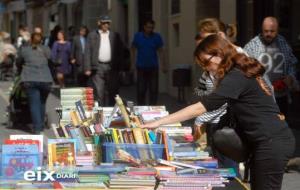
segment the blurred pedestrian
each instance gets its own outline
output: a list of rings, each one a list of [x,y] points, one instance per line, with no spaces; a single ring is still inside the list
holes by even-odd
[[[109,16],[105,15],[100,17],[98,21],[98,29],[88,34],[87,42],[84,65],[85,74],[90,77],[95,94],[95,99],[102,105],[106,105],[113,106],[115,103],[114,95],[118,94],[119,86],[119,73],[122,68],[123,61],[124,45],[119,34],[119,33],[110,30],[110,26],[111,20]],[[105,90],[108,94],[108,102],[105,101]]]
[[[16,43],[17,48],[21,48],[21,47],[29,44],[30,38],[30,34],[26,26],[22,25],[20,25],[18,30],[19,34],[18,38],[17,39],[17,45]]]
[[[167,72],[167,69],[162,57],[163,57],[163,41],[159,33],[154,32],[155,24],[154,20],[146,20],[143,24],[143,31],[135,34],[132,43],[132,49],[131,47],[132,55],[132,69],[136,68],[137,72],[137,101],[138,105],[146,105],[147,90],[149,90],[149,105],[156,105],[158,97],[159,72],[160,66],[163,72]]]
[[[85,26],[81,26],[79,30],[79,35],[77,35],[74,37],[72,45],[71,62],[73,65],[73,70],[75,85],[78,86],[85,87],[87,84],[87,77],[84,73],[83,67],[84,63],[84,57],[88,32],[89,32],[87,27]]]
[[[18,62],[22,64],[21,79],[24,88],[28,99],[33,126],[33,131],[35,134],[39,134],[43,131],[44,127],[45,114],[46,106],[46,101],[48,96],[51,89],[51,85],[53,80],[48,65],[48,60],[50,57],[50,51],[49,47],[41,45],[42,36],[38,33],[33,33],[31,39],[31,44],[22,48],[19,53]]]
[[[68,27],[67,39],[70,43],[71,42],[72,45],[73,41],[73,40],[76,34],[76,30],[75,26],[72,25]]]
[[[16,58],[17,54],[17,50],[16,49],[11,42],[10,35],[9,33],[5,32],[0,32],[0,37],[1,49],[1,54],[2,60],[0,59],[1,78],[1,80],[7,80],[9,76],[10,77],[13,78],[14,74],[14,65]]]
[[[71,44],[70,42],[65,40],[65,35],[63,31],[59,31],[57,34],[57,39],[59,39],[55,42],[54,43],[51,52],[51,59],[54,65],[56,65],[56,78],[60,87],[62,88],[65,87],[65,79],[67,75],[71,74],[72,70],[72,66],[70,62],[71,54]]]
[[[62,30],[61,26],[59,25],[57,25],[51,30],[50,35],[48,41],[48,45],[50,48],[51,50],[52,48],[52,47],[55,41],[57,41],[57,36],[58,32]]]
[[[299,85],[296,79],[296,65],[298,62],[297,58],[294,56],[291,48],[283,36],[279,35],[278,32],[279,27],[278,20],[274,17],[266,17],[262,24],[262,32],[251,40],[245,45],[244,49],[249,55],[251,57],[258,59],[266,68],[266,74],[269,78],[273,86],[275,95],[276,101],[279,106],[280,110],[283,114],[287,115],[288,109],[288,105],[290,100],[290,91],[294,89],[295,90],[299,90]]]
[[[42,36],[42,43],[41,41],[42,45],[48,45],[46,41],[48,40],[46,40],[47,38],[46,39],[45,35],[42,28],[38,26],[34,27],[34,28],[33,32],[36,33],[40,33]]]

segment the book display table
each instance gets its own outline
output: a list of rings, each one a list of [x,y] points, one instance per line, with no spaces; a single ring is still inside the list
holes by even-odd
[[[223,169],[218,168],[218,161],[210,156],[208,152],[201,150],[193,140],[191,127],[183,126],[179,123],[160,127],[156,130],[140,129],[139,125],[156,119],[168,115],[165,106],[134,106],[129,103],[125,104],[119,96],[116,97],[116,107],[101,107],[94,103],[92,90],[88,88],[61,89],[61,107],[57,109],[60,119],[59,123],[51,128],[56,136],[52,139],[42,135],[12,135],[2,142],[0,158],[0,189],[144,189],[171,190],[178,189],[182,190],[186,189],[225,190],[245,189],[236,177],[235,173],[231,168]]]

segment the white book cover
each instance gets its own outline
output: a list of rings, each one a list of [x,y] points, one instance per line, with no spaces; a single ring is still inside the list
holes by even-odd
[[[43,152],[44,150],[44,144],[46,137],[45,135],[45,140],[43,135],[29,135],[21,134],[23,135],[19,134],[21,135],[10,135],[10,139],[13,140],[22,140],[26,139],[33,140],[38,140],[40,144],[39,149],[40,152]]]

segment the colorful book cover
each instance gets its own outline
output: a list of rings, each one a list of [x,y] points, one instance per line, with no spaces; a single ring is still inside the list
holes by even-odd
[[[76,139],[76,143],[77,141],[79,151],[87,151],[87,149],[86,145],[84,141],[84,136],[80,130],[79,128],[70,128],[71,137],[74,139]]]
[[[23,135],[10,135],[10,139],[13,140],[25,139],[34,140],[38,140],[40,145],[39,148],[39,152],[43,152],[44,150],[44,136],[42,135],[27,135],[21,134]]]
[[[33,170],[41,164],[40,162],[40,158],[39,149],[37,145],[24,145],[13,144],[9,145],[2,145],[2,166],[1,164],[2,172],[2,176],[6,179],[23,179],[24,172],[25,172],[29,170]]]
[[[10,145],[14,144],[25,145],[37,145],[39,148],[40,144],[38,143],[41,143],[37,140],[25,139],[13,140],[9,139],[5,139],[4,142],[4,144],[8,144]]]
[[[59,143],[69,142],[74,143],[75,147],[76,147],[75,150],[75,156],[77,153],[77,151],[79,151],[77,140],[73,138],[59,138],[55,139],[48,139],[48,144],[52,144]]]
[[[79,112],[79,116],[81,120],[81,121],[85,121],[87,118],[85,111],[83,107],[83,105],[81,101],[76,101],[75,103],[78,114]]]
[[[59,143],[49,144],[48,146],[48,150],[49,154],[53,154],[52,155],[48,157],[51,157],[51,161],[49,158],[49,165],[54,166],[74,166],[75,164],[75,146],[74,142],[61,142]]]

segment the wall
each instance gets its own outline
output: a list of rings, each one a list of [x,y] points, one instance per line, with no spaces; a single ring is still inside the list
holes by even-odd
[[[107,0],[84,0],[83,3],[83,17],[82,22],[86,24],[87,26],[91,31],[97,28],[97,22],[100,16],[108,13],[107,8]]]

